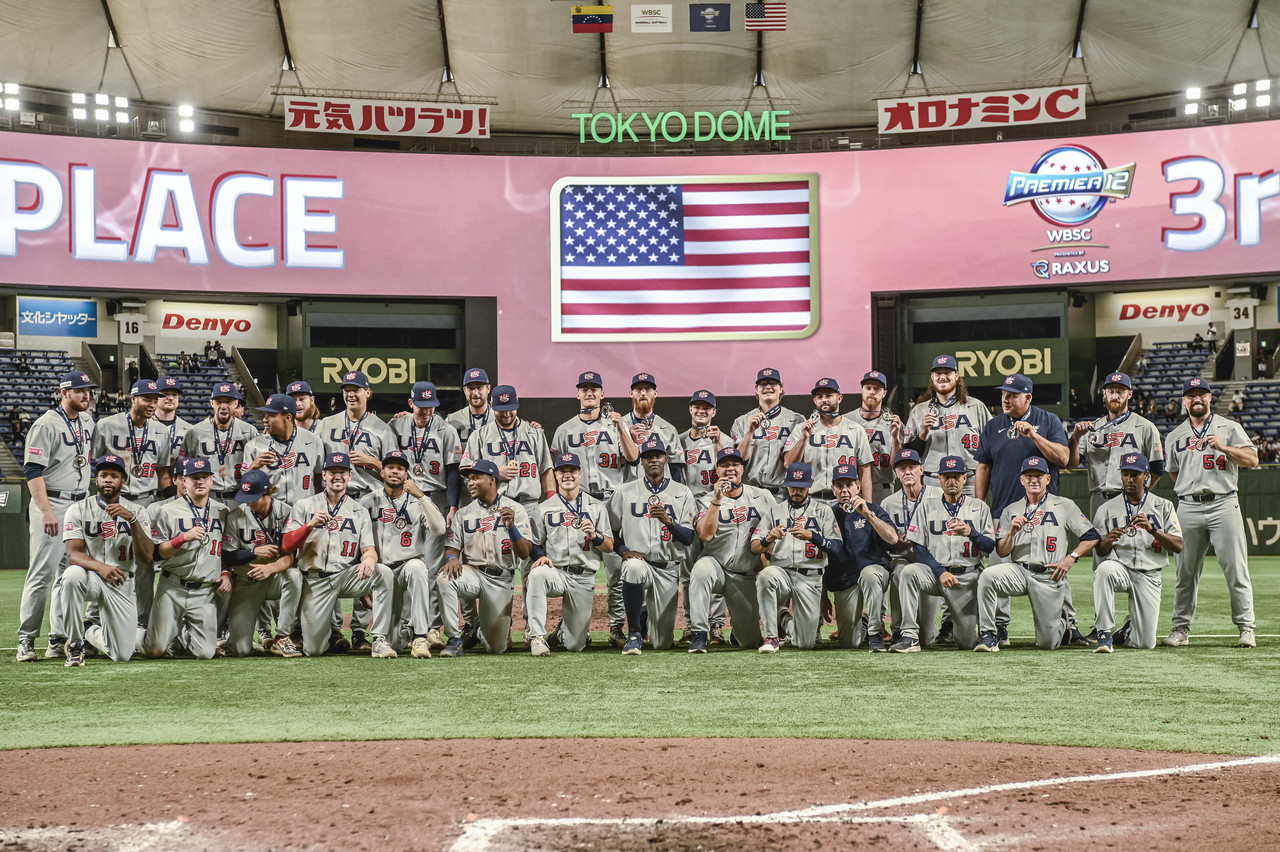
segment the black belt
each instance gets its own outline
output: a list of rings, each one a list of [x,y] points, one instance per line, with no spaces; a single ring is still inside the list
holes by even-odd
[[[211,493],[215,496],[221,498],[227,498],[234,497],[239,492],[238,488],[233,487],[233,488],[222,490],[212,490]]]
[[[833,491],[827,489],[811,492],[810,496],[814,499],[821,500],[833,500],[835,499]]]
[[[1206,503],[1235,496],[1237,492],[1233,491],[1225,494],[1212,494],[1190,495],[1179,498],[1182,500],[1187,500],[1194,503]]]
[[[46,489],[46,494],[49,498],[58,499],[64,499],[72,501],[82,500],[87,496],[87,492],[74,492],[51,490]]]
[[[597,569],[591,568],[564,567],[560,569],[572,575],[594,574]]]
[[[472,566],[476,570],[493,577],[503,577],[509,574],[514,574],[513,570],[498,568],[492,568],[485,566]]]
[[[340,569],[332,571],[322,571],[318,569],[311,569],[303,572],[305,576],[320,578],[325,578],[333,576],[347,569]]]
[[[786,567],[786,570],[805,576],[814,576],[822,574],[824,570],[823,568],[808,568]]]
[[[162,577],[166,577],[180,586],[189,590],[197,590],[203,588],[217,586],[216,582],[197,580],[184,580],[174,573],[167,570],[162,570]]]
[[[1017,563],[1032,573],[1039,574],[1051,573],[1054,569],[1041,565],[1029,565],[1021,563]]]
[[[1121,490],[1111,491],[1107,490],[1103,490],[1099,493],[1101,493],[1104,499],[1110,500],[1118,496],[1123,493]]]
[[[664,569],[674,563],[667,561],[658,561],[645,558],[645,560],[648,564],[658,568]]]

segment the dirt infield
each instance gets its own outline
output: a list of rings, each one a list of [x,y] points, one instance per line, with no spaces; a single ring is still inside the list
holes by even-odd
[[[739,850],[845,848],[858,844],[882,849],[1074,849],[1089,845],[1129,849],[1280,847],[1280,822],[1273,817],[1280,786],[1280,763],[1269,757],[1245,764],[1214,756],[975,743],[760,739],[598,740],[555,739],[104,747],[0,752],[0,850],[397,850]],[[1187,773],[1176,768],[1210,764]]]

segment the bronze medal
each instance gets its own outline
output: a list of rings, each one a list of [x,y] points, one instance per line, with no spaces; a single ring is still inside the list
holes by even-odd
[[[394,525],[398,530],[403,530],[407,527],[408,523],[405,518],[399,517],[394,521]]]
[[[88,462],[87,456],[82,455],[76,455],[74,462],[74,466],[77,468],[82,468],[86,466]]]
[[[144,469],[141,464],[134,464],[131,468],[131,475],[135,477],[142,477]]]
[[[656,494],[652,494],[648,499],[648,505],[651,507],[657,507],[663,505],[663,501],[661,497]]]
[[[425,468],[420,462],[414,465],[412,471],[414,476],[419,477],[425,476],[426,472]]]

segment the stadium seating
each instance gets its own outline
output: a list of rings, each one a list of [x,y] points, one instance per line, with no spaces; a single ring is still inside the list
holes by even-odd
[[[1136,387],[1149,399],[1154,400],[1157,406],[1157,414],[1148,416],[1164,436],[1184,418],[1181,408],[1182,385],[1187,378],[1200,375],[1209,356],[1207,349],[1193,349],[1188,343],[1162,342],[1143,352],[1148,364],[1140,374],[1134,377]],[[1174,403],[1176,411],[1172,417],[1165,414],[1165,407],[1170,400]],[[1210,384],[1216,396],[1221,390],[1222,384]]]
[[[52,406],[54,399],[54,391],[62,375],[75,366],[68,352],[59,350],[27,350],[9,349],[0,351],[0,437],[11,454],[21,463],[23,454],[23,441],[15,438],[9,419],[11,410],[15,407],[28,413],[32,422]],[[30,372],[21,371],[20,366],[22,355],[26,356]]]

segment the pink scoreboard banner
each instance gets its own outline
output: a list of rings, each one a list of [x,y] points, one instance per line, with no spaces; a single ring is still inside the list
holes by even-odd
[[[490,296],[497,298],[500,380],[531,396],[563,395],[583,370],[599,370],[612,390],[640,369],[655,374],[666,396],[706,388],[718,394],[749,394],[758,368],[778,368],[791,392],[806,391],[821,374],[854,384],[870,364],[870,297],[875,292],[1041,286],[1264,273],[1280,270],[1280,185],[1272,122],[1058,140],[823,154],[662,158],[553,158],[364,153],[224,147],[0,133],[0,282],[145,291],[184,296],[222,294],[400,298]]]

